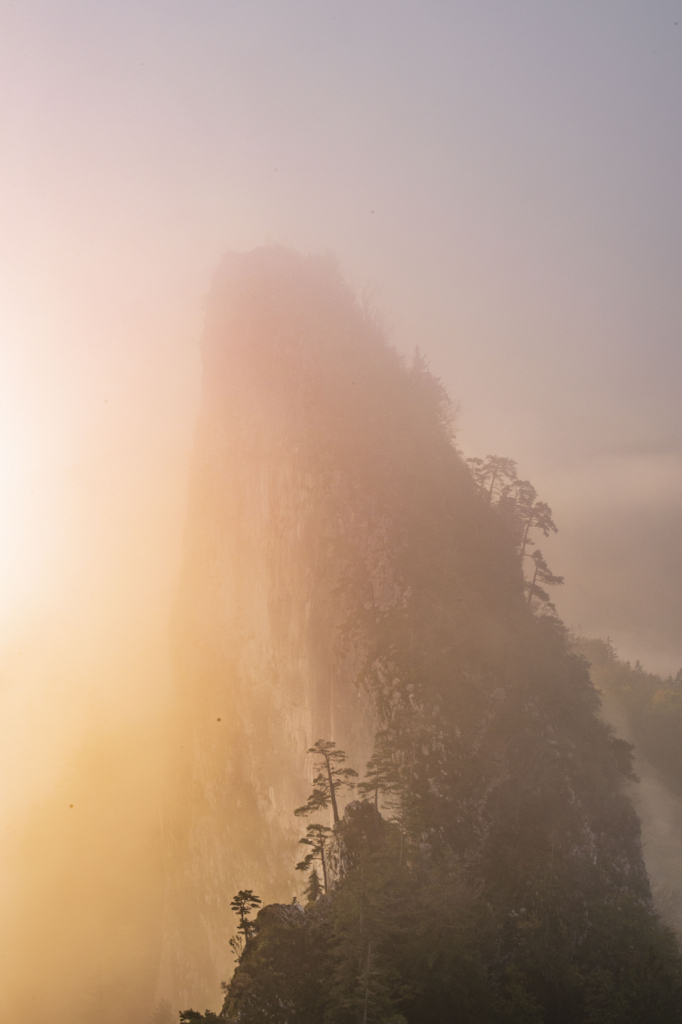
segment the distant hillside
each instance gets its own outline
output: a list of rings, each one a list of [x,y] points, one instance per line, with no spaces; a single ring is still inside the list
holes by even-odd
[[[624,724],[638,752],[659,772],[666,785],[676,794],[682,796],[682,668],[676,675],[665,679],[656,674],[645,671],[638,661],[634,664],[620,660],[609,642],[600,640],[582,640],[580,649],[590,661],[593,682],[610,700],[614,701],[623,717]]]
[[[619,733],[634,745],[635,767],[639,780],[632,793],[642,824],[645,859],[654,890],[656,907],[667,921],[682,935],[682,671],[666,678],[645,671],[637,661],[634,666],[619,659],[609,641],[583,640],[579,648],[590,661],[592,679],[602,695],[604,717],[614,725]]]

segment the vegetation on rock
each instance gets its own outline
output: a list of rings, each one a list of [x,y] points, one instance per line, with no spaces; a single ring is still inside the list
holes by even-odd
[[[293,365],[289,351],[268,352],[258,372],[292,413],[287,438],[316,482],[316,508],[323,523],[340,520],[338,494],[344,494],[346,521],[367,526],[329,530],[324,542],[343,571],[334,592],[342,613],[340,651],[357,687],[368,695],[378,728],[375,747],[357,799],[340,808],[340,791],[356,777],[335,742],[320,739],[310,751],[318,763],[311,796],[295,815],[320,815],[301,840],[310,850],[297,867],[309,872],[306,904],[268,905],[242,933],[245,940],[218,1019],[241,1024],[557,1024],[671,1024],[682,1019],[682,962],[675,937],[654,912],[640,844],[640,826],[626,789],[633,778],[632,748],[598,717],[600,702],[587,662],[556,615],[547,587],[561,585],[535,544],[557,530],[551,510],[506,456],[464,461],[454,442],[450,401],[420,355],[405,367],[371,324],[364,321],[356,341],[337,351],[332,334]],[[362,319],[346,297],[337,301],[344,317]],[[216,1019],[187,1010],[184,1021]]]

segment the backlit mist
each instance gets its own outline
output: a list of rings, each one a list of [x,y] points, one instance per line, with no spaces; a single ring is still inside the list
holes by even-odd
[[[170,627],[181,583],[192,453],[203,385],[200,346],[210,289],[224,254],[275,245],[312,255],[331,254],[369,318],[408,361],[417,346],[454,401],[456,443],[465,456],[508,455],[552,508],[559,532],[540,545],[566,583],[551,596],[568,627],[587,637],[609,638],[619,656],[666,677],[682,668],[682,404],[682,307],[679,287],[682,238],[682,5],[679,1],[576,3],[390,2],[103,2],[28,0],[0,5],[0,476],[0,918],[0,1017],[31,1011],[36,1022],[119,1021],[157,999],[158,917],[164,899],[161,759],[172,674]],[[658,825],[680,811],[654,813]]]

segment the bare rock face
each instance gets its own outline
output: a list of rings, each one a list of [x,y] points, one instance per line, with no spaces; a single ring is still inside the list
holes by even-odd
[[[305,751],[320,737],[335,740],[359,769],[369,756],[374,726],[370,703],[356,681],[363,640],[344,629],[344,587],[350,573],[366,582],[368,607],[385,608],[402,599],[386,545],[391,523],[361,471],[368,433],[381,410],[383,376],[399,371],[397,359],[348,292],[331,260],[301,257],[286,250],[266,249],[226,257],[213,286],[204,341],[204,394],[191,478],[184,571],[173,625],[176,677],[169,763],[169,797],[165,815],[168,855],[163,957],[159,995],[177,1006],[216,1003],[220,980],[232,971],[230,898],[241,888],[251,888],[268,902],[294,891],[300,880],[293,871],[301,828],[292,811],[305,801],[310,788],[311,762]]]

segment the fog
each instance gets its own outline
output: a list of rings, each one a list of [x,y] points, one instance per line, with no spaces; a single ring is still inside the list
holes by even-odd
[[[402,352],[420,347],[458,405],[457,442],[467,455],[507,454],[552,507],[560,533],[542,548],[567,581],[555,601],[567,624],[588,635],[610,636],[620,654],[666,674],[682,667],[680,327],[682,8],[677,0],[540,3],[343,2],[103,2],[28,0],[0,5],[0,112],[4,142],[0,170],[0,475],[0,601],[3,1016],[31,1007],[38,1021],[104,1013],[109,989],[155,956],[154,913],[160,899],[158,744],[169,677],[168,623],[180,572],[189,462],[200,391],[199,343],[206,294],[221,253],[278,241],[304,252],[331,252]]]

